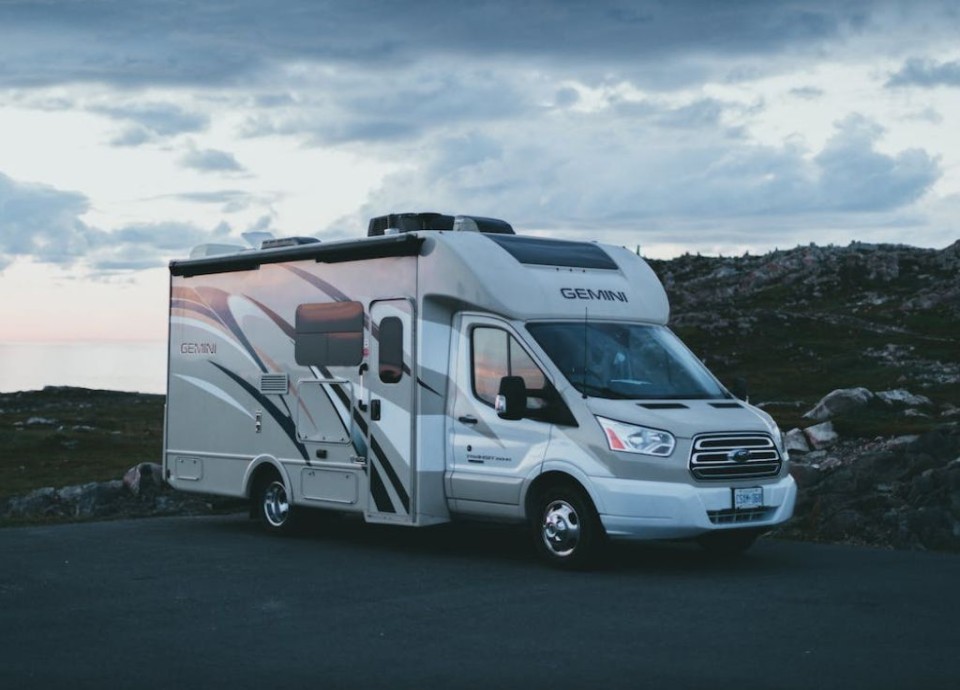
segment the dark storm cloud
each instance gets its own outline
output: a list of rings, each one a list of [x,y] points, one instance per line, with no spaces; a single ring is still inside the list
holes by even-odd
[[[839,124],[839,132],[815,158],[815,163],[819,170],[819,200],[817,207],[824,210],[851,211],[884,211],[894,209],[917,200],[938,178],[940,173],[939,162],[920,149],[909,149],[894,155],[885,155],[875,150],[874,146],[882,134],[882,128],[860,116],[851,116]]]
[[[136,103],[129,105],[96,105],[89,108],[91,112],[134,125],[132,129],[127,131],[141,132],[146,136],[154,135],[162,137],[167,137],[190,132],[199,132],[207,128],[210,119],[204,114],[190,112],[170,103]]]
[[[790,95],[807,100],[813,100],[825,95],[822,88],[810,86],[806,86],[802,87],[798,87],[794,88],[789,91]]]
[[[41,261],[58,264],[70,263],[86,249],[86,234],[89,228],[78,218],[89,210],[89,202],[82,194],[58,190],[44,185],[19,183],[0,172],[0,270],[19,256],[43,257]]]
[[[543,109],[533,102],[533,95],[517,77],[467,66],[452,73],[432,68],[418,72],[415,76],[384,72],[367,72],[351,69],[324,77],[312,93],[300,97],[293,106],[269,108],[248,119],[243,128],[244,136],[288,135],[305,136],[311,145],[328,145],[357,142],[373,144],[385,144],[413,140],[445,124],[495,123]]]
[[[91,92],[59,107],[93,111],[117,122],[110,143],[128,148],[184,135],[198,135],[185,154],[178,144],[162,148],[186,168],[235,176],[244,170],[232,153],[205,147],[210,118],[249,137],[284,135],[300,145],[344,148],[399,168],[371,196],[361,215],[420,208],[504,216],[528,227],[625,228],[639,221],[700,228],[744,226],[769,232],[802,218],[844,218],[853,225],[862,214],[903,210],[922,196],[941,175],[939,160],[923,150],[878,151],[879,127],[857,116],[842,121],[823,150],[811,151],[792,141],[762,145],[748,135],[753,115],[765,105],[726,102],[707,86],[748,84],[763,77],[791,75],[789,99],[817,99],[823,94],[815,66],[874,57],[880,44],[892,60],[923,53],[923,46],[957,34],[958,22],[949,2],[898,3],[845,0],[636,1],[628,0],[451,3],[438,0],[291,0],[273,4],[255,0],[94,0],[45,2],[0,0],[0,85],[54,100]],[[88,264],[109,268],[154,264],[180,243],[181,252],[212,232],[185,225],[130,226],[109,234],[81,223],[89,202],[82,195],[12,183],[13,197],[33,208],[40,221],[14,215],[60,241],[61,263],[87,254]],[[950,85],[956,64],[913,59],[889,79],[888,86]],[[222,203],[224,213],[270,203],[230,192],[201,192],[179,198],[198,203]],[[33,253],[47,262],[58,257],[53,241],[18,245],[0,229],[0,258]],[[81,87],[34,89],[78,83]]]
[[[81,81],[106,83],[127,87],[149,84],[232,85],[278,63],[304,61],[389,67],[423,61],[442,64],[453,55],[475,61],[496,58],[539,60],[574,65],[647,62],[658,64],[681,55],[756,57],[822,46],[823,42],[866,29],[876,6],[820,0],[787,3],[750,0],[735,2],[643,2],[615,0],[594,3],[541,0],[520,3],[503,1],[464,4],[427,0],[397,3],[386,0],[297,0],[267,5],[259,0],[213,1],[137,0],[40,3],[25,1],[4,3],[0,9],[0,23],[6,40],[0,42],[0,63],[16,64],[18,69],[1,71],[0,82],[9,85],[43,85]]]
[[[234,213],[245,210],[255,205],[270,207],[274,200],[271,195],[255,194],[239,190],[219,190],[208,192],[197,192],[177,194],[169,197],[192,203],[220,205],[222,213]]]
[[[179,159],[181,166],[203,172],[240,172],[244,170],[243,166],[237,161],[233,154],[215,149],[191,149]]]
[[[146,129],[138,127],[132,127],[126,129],[114,137],[109,141],[110,145],[118,147],[136,147],[151,141],[153,138],[150,133]]]
[[[926,88],[931,88],[939,86],[960,87],[960,61],[942,62],[918,58],[911,58],[904,63],[900,70],[891,76],[886,83],[886,86],[891,88],[912,86]]]
[[[114,231],[105,231],[87,224],[80,219],[89,209],[89,202],[82,194],[55,189],[48,186],[22,183],[0,173],[0,271],[18,258],[29,258],[36,262],[65,266],[81,263],[96,270],[138,270],[145,267],[161,266],[172,256],[182,255],[192,247],[203,242],[221,241],[230,235],[229,227],[222,224],[210,231],[189,224],[165,222],[129,225]]]
[[[810,157],[806,151],[790,145],[776,147],[745,143],[716,129],[712,134],[686,130],[650,130],[643,121],[633,129],[621,120],[611,120],[604,131],[578,135],[576,128],[560,123],[555,131],[535,131],[533,126],[515,131],[438,140],[422,169],[389,176],[357,216],[428,207],[482,215],[501,215],[525,228],[636,228],[637,223],[658,222],[736,227],[744,218],[765,218],[754,230],[769,233],[795,222],[796,216],[810,218],[896,211],[919,199],[941,176],[939,161],[922,150],[908,150],[886,155],[875,148],[883,131],[875,124],[856,115],[838,123],[834,135],[817,155]],[[693,231],[688,241],[697,242],[705,235]],[[562,147],[551,145],[565,133]]]

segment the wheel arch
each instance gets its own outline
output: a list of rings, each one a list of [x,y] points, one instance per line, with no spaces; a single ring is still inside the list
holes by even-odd
[[[583,492],[592,504],[595,511],[599,514],[602,510],[602,504],[591,487],[591,483],[587,475],[573,465],[563,462],[550,462],[543,465],[540,472],[528,482],[522,502],[524,509],[524,518],[529,521],[534,512],[534,507],[537,497],[542,489],[547,486],[560,485],[571,486]]]
[[[243,493],[246,498],[251,498],[253,489],[262,477],[272,472],[278,476],[283,484],[288,496],[293,497],[291,484],[286,472],[278,460],[272,456],[266,455],[257,456],[248,466],[243,481]]]

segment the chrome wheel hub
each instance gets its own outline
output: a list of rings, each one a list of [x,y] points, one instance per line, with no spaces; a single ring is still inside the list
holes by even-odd
[[[541,532],[542,539],[549,551],[558,556],[568,556],[574,551],[580,540],[580,522],[579,517],[574,507],[564,500],[557,500],[550,503],[544,511]]]
[[[267,522],[274,527],[281,527],[286,522],[289,512],[289,505],[284,487],[282,483],[278,481],[274,481],[269,485],[264,493],[263,504],[263,509]]]

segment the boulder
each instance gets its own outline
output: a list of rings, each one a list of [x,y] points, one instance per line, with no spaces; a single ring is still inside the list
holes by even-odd
[[[785,449],[791,454],[797,453],[804,454],[808,453],[811,449],[804,433],[800,428],[793,428],[784,435],[784,441]]]
[[[153,495],[161,489],[164,483],[162,466],[157,463],[144,462],[132,467],[123,475],[123,485],[135,496],[144,496]]]
[[[833,445],[840,437],[834,430],[832,422],[827,421],[819,424],[808,427],[803,432],[811,447],[815,449],[822,449]]]
[[[67,486],[57,491],[59,513],[81,518],[105,515],[115,512],[116,505],[124,497],[126,490],[122,481],[118,480],[113,480],[105,482],[91,482],[86,484]]]
[[[25,495],[12,497],[7,500],[2,512],[2,517],[42,516],[48,514],[57,501],[57,490],[53,487],[44,487],[30,492]]]
[[[915,395],[904,389],[893,389],[895,390],[882,391],[875,394],[877,398],[890,405],[912,407],[927,407],[932,406],[932,401],[925,396],[919,395]]]
[[[802,416],[805,418],[820,421],[826,420],[839,414],[864,407],[870,403],[875,397],[873,393],[867,389],[862,387],[834,390],[818,402],[816,406]]]

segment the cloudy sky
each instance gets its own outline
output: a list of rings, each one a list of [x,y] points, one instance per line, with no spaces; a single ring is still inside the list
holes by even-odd
[[[735,1],[400,1],[0,0],[0,340],[165,338],[166,262],[202,242],[237,242],[249,230],[333,238],[363,235],[367,217],[392,211],[431,210],[503,217],[523,231],[610,241],[641,249],[647,256],[757,252],[809,243],[896,242],[942,248],[960,237],[960,15],[957,2]]]

